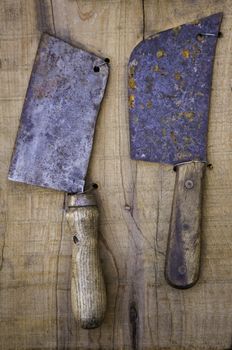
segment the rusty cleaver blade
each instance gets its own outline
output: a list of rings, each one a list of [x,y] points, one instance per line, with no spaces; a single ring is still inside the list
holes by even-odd
[[[154,162],[173,164],[176,170],[176,179],[166,261],[165,275],[168,282],[175,287],[184,288],[192,286],[197,280],[199,276],[200,258],[200,246],[202,179],[207,160],[206,156],[208,120],[213,64],[217,39],[222,18],[222,13],[217,13],[208,17],[161,32],[140,42],[131,53],[128,70],[128,86],[130,137],[130,150],[132,159]]]
[[[97,231],[98,213],[96,203],[92,193],[85,193],[85,180],[92,148],[96,121],[108,79],[109,67],[104,59],[82,49],[73,46],[57,38],[47,34],[43,34],[39,45],[32,72],[23,108],[17,137],[9,171],[9,179],[11,180],[58,190],[70,193],[68,207],[67,218],[74,235],[72,264],[73,268],[71,292],[74,315],[80,321],[83,328],[95,328],[102,322],[105,308],[105,293],[97,246]]]

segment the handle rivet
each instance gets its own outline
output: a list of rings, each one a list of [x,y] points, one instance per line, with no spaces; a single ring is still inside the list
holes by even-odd
[[[78,243],[78,239],[74,234],[73,239],[74,243],[77,244]]]
[[[178,271],[181,275],[184,275],[186,272],[186,267],[184,265],[180,265],[182,266],[179,266]]]
[[[188,189],[192,189],[194,185],[193,181],[188,179],[188,180],[185,181],[185,187]]]

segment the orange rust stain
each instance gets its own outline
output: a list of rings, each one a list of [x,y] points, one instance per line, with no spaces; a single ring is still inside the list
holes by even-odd
[[[134,106],[135,102],[135,98],[134,95],[129,95],[128,102],[129,108],[132,108],[130,109],[134,108],[135,104]]]
[[[183,138],[185,144],[187,144],[187,145],[191,143],[192,141],[191,137],[185,136]]]
[[[156,57],[159,59],[165,56],[166,56],[166,54],[164,50],[163,49],[159,49],[156,54]]]
[[[153,70],[156,72],[159,72],[160,70],[159,65],[157,64],[155,65]]]
[[[183,113],[185,117],[191,121],[193,120],[194,116],[194,112],[190,111],[191,112],[185,112]]]
[[[175,75],[175,79],[179,81],[179,80],[183,79],[182,78],[179,72],[176,72]]]
[[[182,51],[182,56],[186,59],[188,59],[190,57],[190,53],[189,50],[186,49]]]
[[[129,83],[128,81],[129,86],[131,89],[135,89],[136,87],[136,83],[134,79],[135,78],[129,78]]]
[[[177,141],[174,131],[172,131],[171,130],[170,135],[174,144],[178,143],[177,142]]]
[[[132,77],[134,76],[135,70],[135,66],[133,65],[131,65],[129,69],[129,76]]]

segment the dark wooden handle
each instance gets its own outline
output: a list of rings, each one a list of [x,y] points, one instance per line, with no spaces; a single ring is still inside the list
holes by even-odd
[[[206,164],[202,162],[190,162],[176,166],[176,178],[173,202],[172,207],[172,213],[170,226],[167,252],[166,257],[165,276],[168,283],[177,288],[188,288],[195,284],[199,277],[200,264],[201,224],[202,194],[202,182]]]
[[[81,327],[86,329],[95,328],[101,325],[104,317],[106,306],[106,294],[104,281],[100,261],[98,247],[98,222],[99,212],[92,195],[88,194],[70,195],[69,206],[67,214],[67,219],[73,234],[72,267],[71,294],[72,302],[72,310],[77,321],[80,322]]]

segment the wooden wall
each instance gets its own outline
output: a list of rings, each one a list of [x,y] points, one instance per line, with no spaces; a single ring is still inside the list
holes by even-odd
[[[232,81],[232,2],[228,0],[20,0],[1,0],[0,5],[0,344],[0,350],[53,349],[155,350],[160,349],[232,349]],[[98,199],[101,214],[100,229],[100,251],[107,286],[108,306],[105,321],[101,328],[88,331],[80,329],[72,317],[70,303],[70,270],[72,239],[65,220],[63,193],[10,182],[6,178],[23,102],[40,35],[45,30],[75,44],[79,43],[111,59],[111,73],[106,94],[98,121],[88,180],[99,184]],[[197,285],[189,290],[176,290],[167,285],[163,275],[165,254],[175,175],[171,166],[131,161],[129,157],[129,146],[126,73],[128,58],[134,46],[145,36],[219,11],[225,12],[222,27],[223,36],[218,42],[214,70],[209,128],[208,157],[214,168],[206,172],[203,215],[203,247],[201,276]]]

